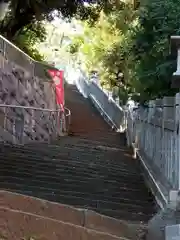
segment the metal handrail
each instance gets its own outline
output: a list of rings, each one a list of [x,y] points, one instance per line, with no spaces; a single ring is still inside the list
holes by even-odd
[[[66,117],[71,116],[71,111],[67,108],[65,106],[65,111],[67,111],[68,112],[66,116]]]
[[[0,107],[5,107],[18,108],[29,109],[42,111],[53,112],[59,112],[59,109],[50,109],[40,108],[28,106],[16,105],[10,105],[4,104],[0,104]]]
[[[1,104],[0,103],[0,107],[5,107],[18,108],[29,109],[42,111],[51,112],[64,112],[60,109],[50,109],[40,108],[28,106],[16,105]],[[68,111],[68,112],[66,116],[70,116],[71,115],[71,111],[67,108],[65,106],[65,110]]]
[[[9,41],[1,35],[0,36],[0,52],[3,57],[9,61],[12,62],[18,66],[29,72],[34,76],[36,76],[40,78],[41,79],[48,79],[47,75],[46,74],[46,68],[48,68],[43,65],[46,63],[42,63],[37,61],[32,58],[11,42]],[[49,65],[50,69],[51,68],[53,67]]]
[[[0,136],[4,131],[3,139],[7,139],[4,141],[11,142],[15,144],[22,144],[26,143],[25,136],[29,139],[36,140],[40,140],[36,138],[40,135],[44,135],[49,142],[52,138],[56,137],[56,139],[69,129],[71,113],[69,109],[65,107],[65,111],[62,111],[62,109],[51,109],[39,108],[30,106],[12,105],[4,104],[0,104],[0,109],[4,109],[3,111],[4,119],[4,123],[2,127],[1,125]],[[7,109],[21,109],[16,112],[7,111]],[[12,139],[9,139],[10,134],[12,137]],[[27,136],[28,133],[29,138]]]
[[[0,126],[0,140],[9,139],[6,141],[11,141],[11,136],[21,129],[21,135],[25,135],[24,131],[27,124],[27,122],[31,122],[28,124],[42,129],[41,125],[49,125],[44,127],[45,129],[49,128],[50,129],[54,128],[49,134],[53,131],[53,135],[55,132],[55,127],[57,135],[61,135],[61,132],[67,132],[70,122],[71,113],[69,109],[65,108],[65,112],[60,109],[48,109],[29,106],[13,105],[4,104],[0,104],[0,110],[1,118],[4,122],[4,126]],[[10,64],[11,69],[16,68],[21,70],[29,77],[37,78],[41,81],[44,81],[47,77],[45,71],[48,68],[44,66],[44,63],[38,62],[33,59],[17,47],[2,36],[0,34],[0,63],[2,68],[6,67],[6,63]],[[13,129],[10,134],[6,131],[9,127]],[[28,131],[31,131],[31,135],[35,135],[33,131],[29,129],[30,127],[28,126]],[[21,141],[17,140],[15,135],[15,140],[12,141],[16,143]],[[39,121],[38,118],[41,118],[42,122],[36,123]],[[38,120],[35,124],[34,117]]]

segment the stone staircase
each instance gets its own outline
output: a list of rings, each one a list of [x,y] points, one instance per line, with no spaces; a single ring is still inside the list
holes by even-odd
[[[29,239],[37,240],[44,239],[61,239],[76,240],[85,239],[112,240],[119,239],[123,240],[140,239],[144,231],[144,226],[137,224],[128,224],[124,221],[111,218],[89,210],[74,208],[70,206],[55,203],[27,196],[5,191],[1,191],[0,194],[0,237],[2,237],[2,233],[6,233],[2,239],[26,239],[25,236]],[[41,237],[43,233],[44,238]],[[7,233],[7,227],[9,231]],[[20,231],[18,231],[20,227]],[[36,236],[36,238],[32,237]]]
[[[21,239],[25,233],[38,235],[42,237],[36,239],[66,239],[70,240],[91,239],[113,239],[139,239],[143,229],[147,222],[153,215],[156,211],[156,205],[152,195],[145,185],[140,169],[138,160],[132,159],[130,150],[125,147],[124,140],[124,136],[114,132],[111,129],[92,106],[90,102],[82,97],[73,86],[68,86],[66,90],[66,101],[67,107],[71,109],[72,115],[71,136],[67,136],[49,145],[43,143],[29,144],[22,146],[0,145],[0,216],[0,232],[6,232],[6,239]],[[13,229],[14,225],[21,226],[25,226],[20,231],[14,230],[16,234],[12,237],[11,233],[5,231],[5,229]],[[6,218],[5,225],[1,224]],[[47,230],[47,225],[50,230]]]

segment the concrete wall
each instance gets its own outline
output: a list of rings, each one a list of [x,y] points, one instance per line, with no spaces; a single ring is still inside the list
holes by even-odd
[[[7,60],[0,54],[0,104],[13,105],[42,108],[49,109],[56,109],[55,96],[54,90],[50,82],[43,82],[43,79],[33,76],[32,71],[31,73],[12,62]],[[0,107],[0,141],[12,143],[22,143],[27,142],[32,140],[41,141],[48,141],[56,135],[57,113],[44,112],[42,111],[26,110],[19,108],[10,108]]]

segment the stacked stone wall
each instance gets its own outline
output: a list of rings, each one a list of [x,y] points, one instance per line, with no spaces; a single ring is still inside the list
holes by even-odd
[[[0,60],[0,104],[20,106],[40,108],[47,109],[56,109],[55,96],[54,88],[50,82],[47,82],[34,75],[33,73],[21,67],[15,63],[8,60],[1,55]],[[24,143],[32,140],[39,141],[48,141],[52,138],[57,134],[56,130],[57,124],[57,112],[39,111],[40,110],[27,109],[12,107],[4,107],[0,106],[0,141],[12,143]]]

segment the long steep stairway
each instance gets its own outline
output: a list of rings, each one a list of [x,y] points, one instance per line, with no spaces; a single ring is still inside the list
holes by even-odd
[[[82,97],[74,86],[68,86],[66,90],[66,104],[72,113],[72,117],[71,132],[70,136],[63,137],[58,141],[48,145],[44,143],[28,144],[24,146],[0,145],[0,186],[1,190],[5,190],[50,201],[51,209],[54,202],[69,205],[75,207],[73,211],[80,209],[88,209],[92,216],[92,210],[94,216],[100,216],[104,215],[103,219],[110,219],[107,217],[112,217],[113,224],[109,222],[109,229],[111,224],[115,226],[115,222],[120,220],[118,223],[121,230],[117,231],[114,230],[114,234],[118,239],[137,239],[132,237],[127,228],[125,234],[121,228],[123,223],[126,227],[132,224],[146,224],[156,211],[156,207],[154,199],[151,193],[145,185],[139,166],[139,162],[131,157],[131,152],[125,145],[125,141],[124,136],[112,130],[101,117],[99,113],[94,109],[89,100]],[[78,239],[116,239],[111,236],[113,230],[109,230],[110,234],[108,238],[102,237],[93,238],[93,234],[88,238],[82,237]],[[95,227],[95,221],[92,229],[108,234],[107,226],[106,228]],[[83,215],[81,224],[72,222],[83,227],[92,228],[86,225],[86,215]],[[12,197],[3,202],[3,207],[9,206],[8,204]],[[60,220],[64,221],[64,217],[59,209]],[[3,191],[0,197],[0,202],[5,199]],[[12,203],[10,209],[16,209],[16,205]],[[34,209],[23,210],[27,214]],[[52,219],[59,220],[53,214]],[[41,217],[41,212],[35,213]],[[18,195],[13,195],[13,197],[21,197]],[[95,215],[96,212],[103,215]],[[56,239],[66,239],[60,237]],[[67,222],[71,222],[70,218]],[[84,214],[87,212],[83,210]]]

